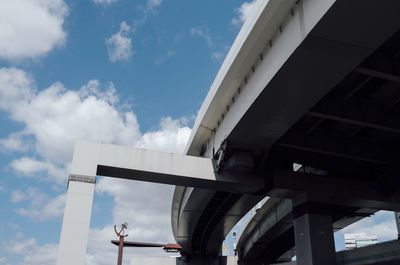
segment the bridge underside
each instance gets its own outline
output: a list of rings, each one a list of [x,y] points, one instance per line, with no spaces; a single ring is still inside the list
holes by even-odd
[[[400,22],[397,18],[400,11],[400,1],[380,1],[342,0],[335,3],[294,52],[260,94],[227,137],[226,161],[238,151],[250,153],[258,170],[256,174],[266,179],[267,185],[261,196],[243,195],[234,193],[193,190],[181,192],[189,197],[203,202],[195,216],[189,211],[182,211],[180,216],[191,215],[191,226],[181,233],[177,232],[177,238],[186,248],[188,255],[214,256],[218,254],[222,240],[237,221],[256,203],[265,195],[296,200],[298,205],[317,203],[339,208],[353,207],[354,211],[365,208],[393,210],[400,210],[398,184],[400,132],[399,120],[400,104],[400,50]],[[293,172],[293,163],[300,164],[317,172],[313,174]],[[293,243],[281,248],[276,244],[281,254],[293,247]],[[288,232],[287,237],[293,237],[293,232]]]
[[[319,212],[328,205],[338,205],[379,210],[399,210],[399,180],[400,114],[400,33],[397,28],[384,43],[370,55],[357,65],[336,84],[332,86],[332,90],[309,109],[272,147],[269,152],[269,169],[270,189],[266,188],[269,195],[305,202],[309,205],[313,203],[322,203]],[[285,238],[285,234],[274,243],[284,242],[273,247],[281,254],[294,247],[294,237],[292,229]],[[271,246],[254,245],[252,251],[256,250],[260,253],[259,260],[271,262],[278,258],[273,256],[274,251]],[[293,173],[293,162],[318,172],[313,174],[306,173]],[[353,263],[356,264],[394,264],[398,261],[383,261],[379,263]],[[353,49],[360,51],[366,48],[359,46]],[[332,65],[328,67],[342,67],[339,65]],[[319,85],[318,76],[314,82]],[[398,4],[392,7],[399,10]],[[283,170],[278,174],[277,169]],[[341,264],[354,264],[352,263],[337,263]],[[250,258],[249,264],[253,264]]]

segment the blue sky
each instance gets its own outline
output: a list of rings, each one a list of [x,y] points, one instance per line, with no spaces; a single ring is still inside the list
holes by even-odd
[[[189,136],[195,116],[227,52],[242,24],[251,13],[253,1],[235,0],[173,1],[163,0],[3,0],[0,12],[0,170],[0,239],[0,264],[54,264],[61,225],[69,166],[74,141],[80,139],[128,145],[167,151],[182,152]],[[88,264],[109,264],[115,260],[116,250],[108,243],[113,237],[112,225],[124,222],[130,223],[129,237],[136,240],[165,242],[172,241],[169,212],[173,188],[168,186],[100,178],[96,189],[87,260]],[[368,220],[355,228],[368,232],[374,227],[386,239],[393,237],[394,224],[389,213],[381,213],[378,218]],[[126,260],[133,254],[159,255],[160,251],[127,252]]]

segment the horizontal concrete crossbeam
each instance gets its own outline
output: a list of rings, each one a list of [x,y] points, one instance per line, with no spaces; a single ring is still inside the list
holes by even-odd
[[[227,174],[219,174],[214,172],[214,160],[204,158],[171,153],[152,151],[148,150],[116,145],[87,142],[77,142],[75,146],[71,171],[72,175],[94,176],[98,175],[111,177],[160,183],[173,185],[194,187],[242,193],[255,193],[263,188],[263,181],[255,176],[251,175],[246,175],[234,176]]]

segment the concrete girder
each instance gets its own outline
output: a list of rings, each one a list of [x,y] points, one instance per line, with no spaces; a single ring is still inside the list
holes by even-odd
[[[343,137],[334,136],[324,132],[315,130],[311,135],[304,132],[292,131],[287,133],[275,146],[308,151],[347,159],[375,164],[379,166],[382,165],[386,166],[392,164],[398,160],[400,156],[400,151],[393,146],[385,146],[364,141],[357,139],[346,139]]]
[[[371,128],[400,135],[400,125],[397,123],[398,111],[393,113],[389,111],[390,109],[387,105],[363,98],[353,96],[352,98],[345,100],[335,97],[331,97],[323,100],[312,109],[307,115],[320,118],[332,120],[354,125]]]
[[[291,199],[299,199],[305,201],[309,201],[334,205],[340,205],[361,208],[369,208],[379,210],[400,211],[400,192],[395,186],[388,184],[384,184],[376,182],[360,181],[340,178],[335,176],[325,176],[278,169],[272,169],[267,177],[266,193],[270,196]]]
[[[355,71],[355,72],[369,76],[378,78],[393,82],[400,83],[400,76],[389,73],[387,73],[380,71],[363,67],[358,67]]]

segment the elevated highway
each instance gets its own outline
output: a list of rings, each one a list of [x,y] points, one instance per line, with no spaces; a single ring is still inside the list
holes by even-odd
[[[199,112],[187,150],[188,155],[201,156],[215,159],[220,174],[253,175],[265,181],[265,187],[255,194],[245,194],[179,187],[175,191],[172,210],[173,231],[177,241],[182,245],[189,260],[209,256],[218,255],[222,241],[233,226],[265,195],[293,200],[299,216],[310,211],[320,211],[309,205],[332,206],[338,216],[348,214],[348,206],[356,212],[362,209],[378,209],[399,210],[397,190],[391,189],[393,182],[375,185],[382,179],[393,181],[393,174],[397,172],[396,162],[398,155],[396,148],[400,127],[395,118],[399,96],[397,64],[393,65],[398,55],[398,40],[400,1],[349,0],[324,1],[259,1],[256,16],[245,24],[227,56]],[[323,175],[293,172],[293,163],[298,163],[323,171]]]

